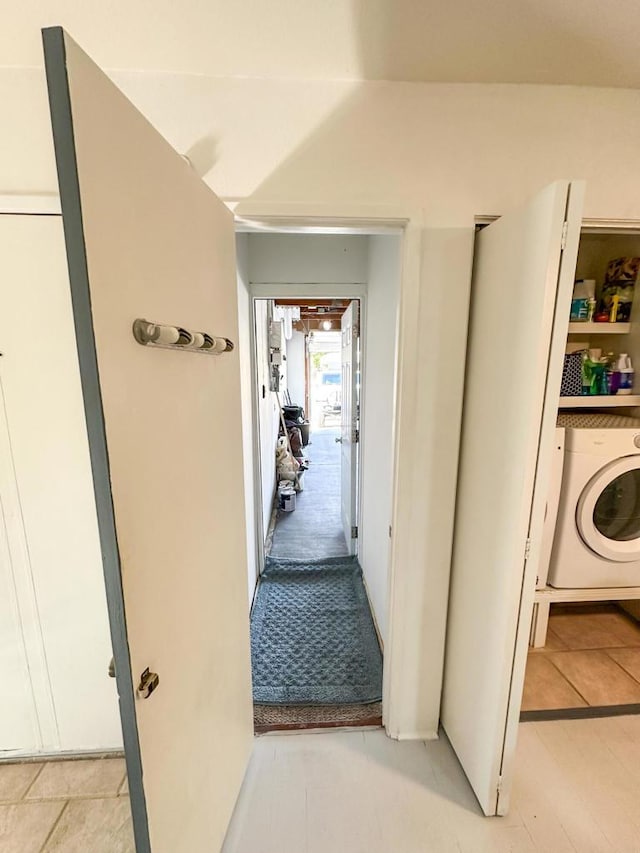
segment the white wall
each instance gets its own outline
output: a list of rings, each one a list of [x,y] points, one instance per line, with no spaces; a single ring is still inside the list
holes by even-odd
[[[258,570],[256,549],[257,545],[255,531],[255,477],[253,411],[253,391],[255,383],[252,366],[250,329],[252,321],[251,310],[251,303],[248,290],[248,235],[236,234],[236,253],[238,280],[238,307],[239,337],[238,344],[240,363],[243,449],[245,493],[248,585],[249,606],[252,602],[257,579]]]
[[[332,284],[362,283],[366,281],[367,267],[367,237],[350,235],[308,235],[250,234],[249,275],[251,282],[291,284],[321,283]]]
[[[400,305],[399,402],[397,436],[399,448],[393,552],[399,571],[392,598],[394,618],[391,629],[398,656],[386,669],[400,700],[394,710],[392,732],[406,736],[434,733],[437,724],[446,614],[473,236],[473,216],[505,212],[557,177],[587,179],[586,217],[640,220],[640,173],[636,165],[640,136],[640,91],[553,86],[419,84],[299,80],[230,79],[144,73],[114,73],[114,80],[180,152],[197,145],[209,167],[205,180],[245,216],[276,203],[291,205],[292,214],[365,215],[415,212],[418,231],[411,236],[421,245],[421,262],[408,268]],[[0,73],[0,100],[3,116],[3,154],[0,160],[0,192],[55,192],[56,186],[43,76],[38,69],[3,69]]]
[[[291,339],[286,341],[287,388],[290,392],[292,403],[295,405],[305,406],[305,371],[306,353],[305,334],[294,329]]]
[[[388,591],[390,546],[389,529],[392,519],[393,469],[393,429],[394,385],[396,370],[396,347],[399,279],[401,272],[401,238],[393,236],[372,236],[369,240],[366,312],[363,318],[364,366],[361,461],[362,473],[360,550],[359,555],[372,608],[383,643],[388,639]]]

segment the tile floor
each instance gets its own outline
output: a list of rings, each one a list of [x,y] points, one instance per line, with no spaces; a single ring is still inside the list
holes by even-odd
[[[124,760],[119,758],[104,758],[0,765],[0,853],[134,853],[134,848]]]
[[[640,624],[611,603],[591,605],[552,605],[546,646],[541,649],[530,649],[528,659],[522,707],[524,711],[640,704]]]
[[[253,755],[223,849],[227,853],[453,853],[640,853],[640,716],[521,724],[510,812],[507,817],[484,819],[446,737],[428,743],[391,741],[380,730],[307,735],[271,735],[256,739]],[[134,853],[122,760],[85,761],[0,765],[0,853]]]

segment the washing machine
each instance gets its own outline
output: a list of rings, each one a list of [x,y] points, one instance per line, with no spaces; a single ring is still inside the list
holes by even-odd
[[[558,417],[558,427],[564,428],[564,458],[559,505],[547,583],[553,587],[574,589],[640,586],[640,419],[607,414],[565,414]]]

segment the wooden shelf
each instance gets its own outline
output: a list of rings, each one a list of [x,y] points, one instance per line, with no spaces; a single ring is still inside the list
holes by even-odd
[[[568,328],[568,334],[572,335],[583,334],[581,335],[604,334],[626,334],[630,333],[631,323],[605,323],[583,322],[570,322]]]
[[[634,394],[632,395],[620,395],[602,396],[588,395],[572,397],[561,396],[559,400],[559,409],[576,408],[580,408],[629,407],[640,406],[640,395]]]
[[[534,602],[567,602],[633,600],[640,599],[640,587],[593,588],[575,589],[563,589],[548,586],[536,590]]]

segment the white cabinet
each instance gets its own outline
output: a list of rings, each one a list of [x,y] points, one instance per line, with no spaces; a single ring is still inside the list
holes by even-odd
[[[0,520],[0,677],[4,688],[0,718],[0,752],[23,753],[109,749],[122,745],[115,681],[106,675],[111,651],[94,497],[73,325],[61,216],[0,215],[0,503],[3,511]]]

